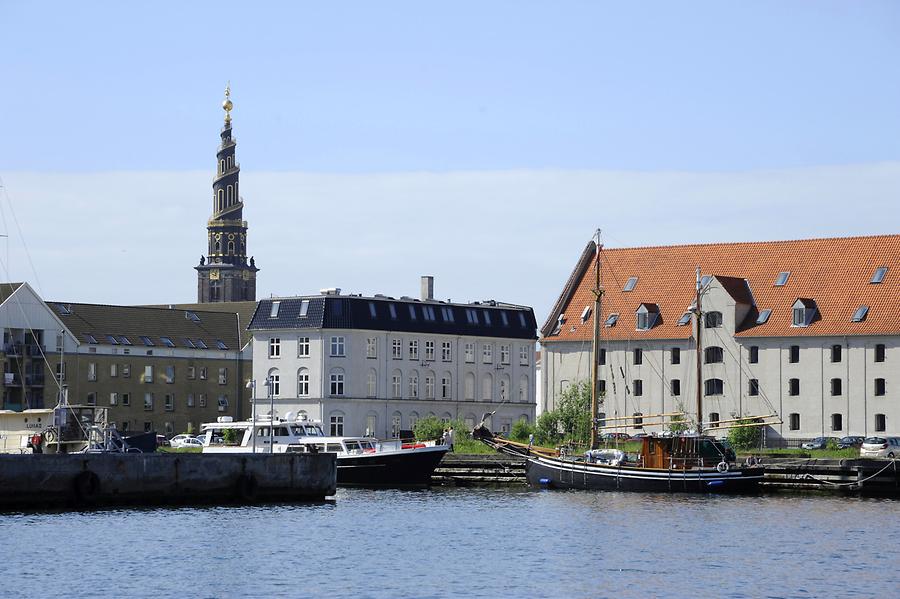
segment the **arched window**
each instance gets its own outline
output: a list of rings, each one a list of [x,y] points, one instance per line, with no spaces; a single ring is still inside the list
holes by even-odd
[[[220,189],[218,191],[218,210],[220,211],[223,209],[224,205],[224,200],[225,194],[224,190]]]
[[[309,396],[309,370],[306,368],[301,368],[298,370],[297,381],[297,388],[298,390],[297,395],[300,397],[305,397]]]
[[[465,374],[465,387],[464,394],[465,392],[464,400],[475,400],[475,374],[470,372]]]
[[[214,249],[215,253],[221,253],[221,240],[217,238],[214,244]]]
[[[442,400],[447,400],[451,398],[452,394],[452,376],[450,372],[445,372],[442,376],[441,381],[440,396]]]
[[[528,423],[530,422],[528,414],[521,414],[519,418],[520,421],[525,421],[523,422]]]
[[[493,396],[493,376],[489,373],[484,373],[482,380],[482,400],[487,401],[491,401]]]
[[[233,255],[235,252],[235,245],[234,241],[229,241],[227,246],[228,252],[229,255]]]
[[[468,430],[474,429],[476,421],[476,418],[474,414],[470,413],[465,416],[464,421],[465,425]]]
[[[271,396],[276,398],[280,397],[280,376],[278,368],[273,368],[268,371],[267,379],[270,386],[268,391],[271,395]]]
[[[529,379],[527,375],[522,375],[520,378],[518,394],[518,402],[524,402],[528,401],[529,397],[528,389],[529,383]]]
[[[366,417],[366,427],[364,433],[365,436],[375,436],[377,428],[377,413],[374,411],[369,411]]]
[[[724,384],[722,379],[714,378],[705,380],[705,395],[710,396],[718,395],[722,395],[724,391]]]
[[[374,368],[370,368],[367,374],[367,397],[373,398],[377,396],[377,372]]]
[[[408,386],[409,388],[409,393],[408,395],[410,399],[417,399],[419,396],[419,378],[417,370],[412,370],[409,374]]]
[[[391,378],[392,386],[391,390],[393,398],[397,399],[401,398],[402,394],[402,374],[399,369],[395,369],[392,374],[392,380]]]
[[[414,411],[410,413],[409,418],[409,426],[411,430],[414,429],[419,420],[419,416],[417,412]]]
[[[229,206],[233,204],[234,196],[234,190],[233,185],[229,184],[227,187],[226,202]]]
[[[225,161],[226,160],[222,159],[219,164],[220,168],[220,174],[223,174],[225,170]]]
[[[441,417],[441,421],[446,424],[450,422],[452,420],[452,416],[449,412],[445,412]]]
[[[504,402],[510,400],[510,378],[508,374],[502,374],[499,378],[499,401]]]
[[[433,371],[428,371],[425,376],[425,399],[435,399],[435,375]]]
[[[715,311],[710,311],[705,314],[705,328],[717,328],[722,326],[723,321],[723,317],[721,312]]]
[[[705,348],[704,353],[705,358],[704,360],[706,364],[713,363],[722,363],[724,360],[724,352],[722,347],[714,346]]]
[[[402,424],[402,417],[400,411],[395,411],[392,416],[391,427],[391,438],[397,438],[399,437]]]

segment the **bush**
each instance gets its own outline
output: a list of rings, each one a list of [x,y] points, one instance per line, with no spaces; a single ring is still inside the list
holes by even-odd
[[[536,432],[536,427],[530,424],[523,418],[513,424],[510,433],[510,439],[515,441],[524,442],[528,441],[530,436]]]
[[[758,448],[761,443],[761,427],[757,426],[739,426],[746,424],[752,424],[759,421],[755,419],[745,419],[736,421],[734,428],[729,429],[728,440],[735,449],[745,450]]]
[[[566,438],[579,444],[585,444],[589,442],[591,426],[590,418],[591,396],[590,382],[586,380],[572,385],[562,393],[558,409],[559,417],[559,423]]]
[[[446,427],[444,423],[435,416],[429,416],[418,421],[414,427],[415,439],[420,441],[429,440],[440,439]]]
[[[561,440],[559,415],[555,409],[541,414],[537,420],[536,427],[536,440],[539,445],[548,446],[554,446]]]

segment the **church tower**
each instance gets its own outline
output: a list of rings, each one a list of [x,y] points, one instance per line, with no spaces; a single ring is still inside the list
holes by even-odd
[[[202,303],[256,300],[256,275],[258,269],[253,258],[247,259],[247,222],[242,219],[243,202],[239,192],[239,166],[235,158],[236,140],[232,137],[230,87],[227,85],[222,106],[225,111],[224,124],[220,134],[221,140],[217,153],[217,172],[213,182],[213,210],[207,226],[208,234],[208,251],[206,257],[201,256],[199,265],[195,267],[198,273],[198,302]]]

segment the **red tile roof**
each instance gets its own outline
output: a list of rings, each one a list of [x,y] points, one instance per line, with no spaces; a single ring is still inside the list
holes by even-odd
[[[771,309],[773,313],[765,324],[755,325],[755,309],[736,335],[740,337],[769,336],[900,335],[900,235],[813,239],[788,241],[706,244],[628,248],[604,248],[601,253],[604,293],[602,311],[604,321],[610,313],[620,313],[617,326],[601,328],[604,339],[682,339],[691,337],[691,326],[675,326],[693,299],[697,265],[707,275],[720,276],[723,287],[739,302],[750,298],[739,281],[746,279],[758,310]],[[592,305],[594,278],[594,245],[592,241],[586,248],[542,330],[544,342],[591,339],[593,314],[582,324],[581,317],[585,306]],[[815,299],[820,314],[809,327],[792,327],[792,305],[799,298]],[[659,304],[660,320],[650,331],[638,331],[635,327],[635,312],[642,302]],[[855,323],[850,320],[860,305],[870,306],[865,321]],[[870,284],[877,267],[889,267],[881,284]],[[774,284],[780,272],[790,272],[787,283],[777,288]],[[639,277],[632,292],[622,290],[628,278]],[[565,321],[554,335],[560,313],[565,315]]]

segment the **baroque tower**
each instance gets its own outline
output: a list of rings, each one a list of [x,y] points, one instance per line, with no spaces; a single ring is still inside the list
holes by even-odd
[[[198,273],[198,302],[202,303],[256,300],[256,274],[258,270],[253,257],[247,258],[247,222],[242,219],[243,202],[239,192],[239,166],[235,158],[236,139],[232,138],[230,85],[225,88],[225,97],[222,106],[225,111],[224,124],[220,134],[221,140],[217,153],[217,171],[213,183],[213,210],[207,225],[208,235],[208,251],[206,257],[201,256],[199,265],[195,267]]]

